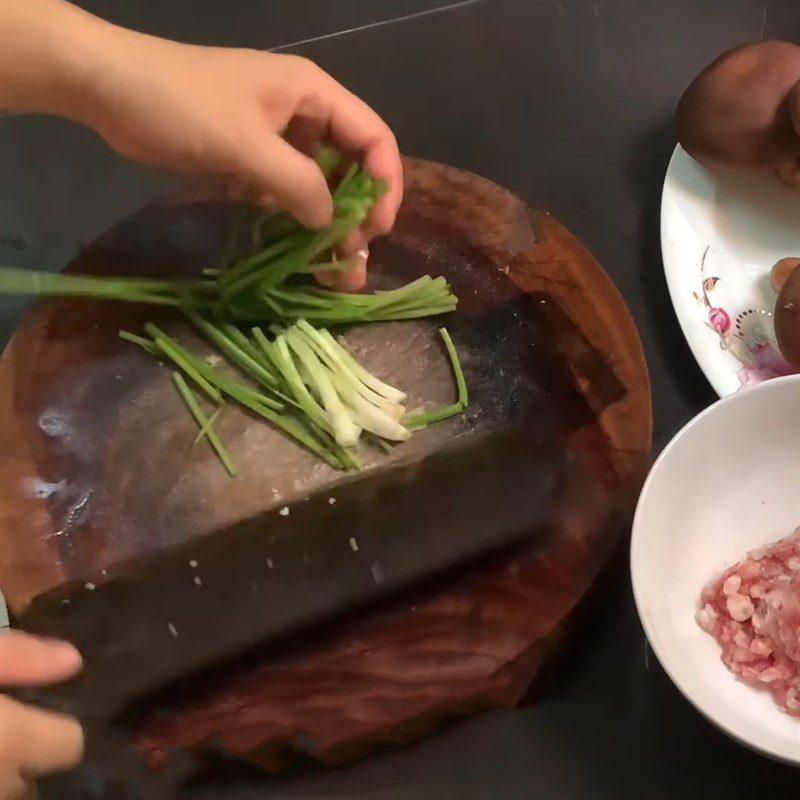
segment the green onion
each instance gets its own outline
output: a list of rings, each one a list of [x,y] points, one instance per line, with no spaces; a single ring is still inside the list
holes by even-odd
[[[463,412],[468,402],[467,388],[456,350],[446,328],[439,329],[453,369],[459,398],[453,405],[404,419],[406,395],[371,374],[326,330],[317,330],[303,319],[289,328],[273,325],[270,329],[276,338],[271,342],[260,327],[252,327],[252,340],[238,328],[227,323],[215,323],[190,311],[185,311],[191,322],[243,372],[276,396],[285,399],[285,403],[227,377],[151,323],[144,325],[152,340],[121,330],[122,338],[176,364],[184,374],[213,399],[225,395],[274,425],[337,469],[362,468],[352,449],[362,435],[384,450],[391,449],[387,442],[406,441],[413,431]],[[215,413],[210,419],[203,417],[197,439],[212,436]]]
[[[216,451],[219,440],[213,426],[219,409],[207,418],[189,386],[193,385],[217,405],[229,398],[272,424],[337,469],[361,468],[353,449],[362,436],[387,449],[387,441],[406,441],[411,429],[423,427],[465,410],[468,401],[466,385],[454,346],[445,328],[440,331],[449,355],[458,390],[457,404],[404,419],[406,395],[368,372],[327,330],[326,326],[428,317],[453,311],[458,303],[444,277],[424,276],[402,287],[370,294],[336,292],[314,286],[311,278],[315,272],[346,270],[347,261],[336,261],[336,250],[351,231],[361,226],[387,187],[353,163],[332,191],[334,221],[322,231],[308,231],[285,213],[254,214],[244,206],[216,269],[204,269],[201,278],[190,280],[62,275],[0,268],[0,294],[30,294],[44,296],[81,296],[178,308],[246,382],[224,374],[150,322],[143,327],[150,338],[120,330],[120,337],[178,368],[173,379],[201,429],[196,439],[207,438]],[[317,160],[327,177],[338,171],[343,159],[336,153],[323,148]]]
[[[333,440],[315,432],[310,432],[304,424],[288,415],[280,413],[281,405],[250,387],[227,378],[201,359],[186,351],[174,342],[170,342],[170,352],[180,356],[181,364],[186,365],[231,398],[249,410],[274,424],[301,444],[322,458],[333,467],[338,469],[357,466],[357,462],[348,454],[338,451]]]
[[[184,357],[176,343],[153,323],[145,323],[145,330],[153,339],[157,347],[180,367],[184,373],[214,401],[219,405],[223,402],[219,391],[205,379],[203,375]]]
[[[201,408],[195,395],[180,373],[174,372],[172,376],[176,387],[202,432],[205,431],[205,437],[231,477],[235,477],[237,473],[236,467],[230,455],[211,426],[207,417]]]
[[[162,342],[167,344],[166,350],[159,344],[164,354],[194,380],[194,375],[198,375],[213,387],[241,402],[241,396],[246,395],[251,402],[268,407],[276,411],[283,410],[283,404],[263,394],[248,386],[240,384],[225,377],[204,360],[196,356],[162,333],[161,338]]]
[[[302,320],[290,332],[290,336],[302,338],[344,383],[359,394],[362,398],[376,406],[396,421],[401,420],[405,412],[403,404],[406,398],[405,394],[383,383],[369,373],[338,344],[328,331],[317,331]]]
[[[302,379],[282,337],[278,337],[275,343],[274,354],[275,362],[302,409],[314,423],[332,432],[332,427],[328,422],[324,411],[311,394]]]
[[[150,354],[157,357],[162,353],[154,342],[144,337],[143,337],[124,330],[119,330],[119,337],[123,340],[137,345]]]
[[[288,340],[292,349],[297,355],[305,371],[305,380],[321,400],[325,410],[325,415],[337,443],[344,447],[351,447],[356,444],[363,426],[359,427],[347,412],[333,383],[333,378],[324,367],[313,351],[302,342],[292,338]],[[276,344],[281,352],[288,356],[287,338],[291,332],[277,336]]]
[[[407,441],[410,437],[410,432],[393,418],[378,407],[365,400],[349,383],[342,379],[340,375],[333,373],[331,377],[331,381],[343,400],[352,411],[354,421],[364,429],[374,434],[390,441]]]
[[[222,410],[222,407],[218,407],[208,419],[206,424],[201,427],[193,441],[192,446],[195,446],[201,439],[205,438],[209,430],[212,430],[215,423]]]
[[[187,309],[185,311],[186,315],[199,331],[214,344],[232,361],[246,373],[267,388],[273,390],[278,388],[278,382],[272,374],[262,363],[240,347],[236,343],[226,336],[224,332],[212,323]]]
[[[437,315],[454,310],[457,302],[444,278],[431,279],[427,276],[399,289],[371,294],[342,293],[314,288],[309,278],[314,272],[344,270],[348,264],[330,261],[335,251],[348,234],[362,225],[387,186],[371,177],[354,163],[333,191],[334,218],[330,226],[320,231],[306,230],[284,213],[263,215],[257,223],[257,251],[237,257],[243,243],[242,228],[249,209],[243,207],[217,269],[203,269],[203,279],[183,280],[103,276],[64,275],[15,269],[0,269],[0,294],[51,296],[74,296],[176,307],[225,321],[254,323],[275,322],[289,323],[301,319],[318,326],[389,320],[398,320]],[[335,171],[342,158],[327,149],[318,156],[322,170]],[[238,349],[254,355],[237,340]]]
[[[458,400],[453,404],[446,407],[406,418],[405,425],[409,430],[419,430],[462,413],[468,408],[468,390],[463,372],[457,352],[448,331],[444,328],[440,328],[439,332],[443,340],[448,353],[457,386]]]
[[[446,328],[442,327],[439,332],[445,344],[457,384],[458,398],[458,403],[462,406],[462,410],[466,410],[469,402],[467,385],[456,349],[449,333]]]

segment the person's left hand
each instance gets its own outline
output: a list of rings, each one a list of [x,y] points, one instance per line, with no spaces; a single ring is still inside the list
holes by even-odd
[[[26,800],[30,795],[35,779],[42,775],[71,768],[81,760],[84,746],[82,729],[76,720],[63,715],[25,705],[0,693],[0,800]],[[67,680],[80,671],[82,663],[81,657],[75,648],[64,642],[34,637],[20,632],[0,633],[0,687],[21,687],[42,686]]]

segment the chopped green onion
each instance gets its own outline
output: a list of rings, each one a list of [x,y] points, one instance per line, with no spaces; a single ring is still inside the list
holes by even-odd
[[[153,339],[159,349],[179,366],[184,373],[213,400],[220,405],[223,401],[219,391],[204,378],[198,371],[184,356],[173,340],[153,323],[145,323],[145,330]]]
[[[186,309],[185,314],[200,332],[214,344],[232,361],[250,376],[267,388],[273,390],[278,387],[278,382],[275,377],[263,364],[260,359],[256,360],[250,353],[246,352],[227,336],[221,329],[192,311]]]
[[[410,437],[410,431],[401,425],[393,418],[377,407],[367,401],[337,374],[333,373],[330,378],[337,391],[353,413],[353,420],[364,429],[378,436],[391,441],[407,441]]]
[[[403,404],[407,398],[405,393],[385,383],[370,373],[337,342],[330,332],[326,330],[318,331],[304,320],[300,320],[296,325],[297,329],[303,332],[308,338],[319,346],[320,350],[327,354],[330,359],[352,373],[355,377],[376,394],[388,401],[397,404]]]
[[[176,387],[202,432],[205,431],[205,437],[231,477],[235,477],[237,473],[236,467],[230,455],[211,426],[207,417],[201,408],[195,395],[180,373],[174,372],[172,376]]]
[[[314,352],[301,341],[290,339],[290,345],[298,356],[306,371],[310,384],[320,398],[325,409],[327,419],[330,425],[337,443],[344,447],[351,447],[357,443],[360,432],[360,427],[368,427],[363,424],[359,427],[347,412],[334,387],[334,376],[328,374]],[[277,337],[276,342],[280,348],[286,348],[285,334]]]
[[[201,427],[192,444],[194,446],[207,435],[208,431],[211,430],[222,410],[222,407],[218,407],[208,419],[206,424]]]
[[[121,339],[130,343],[136,344],[150,354],[157,357],[161,355],[161,352],[156,344],[151,340],[124,330],[120,330],[118,334]]]
[[[462,406],[462,410],[466,410],[469,400],[466,382],[457,352],[449,333],[446,328],[442,327],[439,332],[445,344],[457,384],[458,398],[458,403]]]
[[[275,362],[304,412],[319,426],[332,432],[332,427],[328,422],[324,411],[308,390],[299,373],[283,338],[279,337],[275,343],[274,354]]]
[[[411,430],[419,430],[462,413],[468,408],[468,392],[466,382],[457,352],[448,331],[444,328],[440,328],[439,332],[443,340],[449,356],[457,386],[458,400],[453,404],[446,407],[406,418],[405,425]]]

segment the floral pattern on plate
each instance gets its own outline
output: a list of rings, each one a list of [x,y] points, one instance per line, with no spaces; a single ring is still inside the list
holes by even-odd
[[[770,379],[791,374],[795,372],[781,354],[776,340],[773,321],[774,303],[769,307],[765,304],[761,307],[737,307],[731,304],[732,298],[725,293],[727,286],[719,275],[722,270],[715,268],[712,250],[710,245],[704,252],[700,265],[701,293],[694,292],[694,298],[707,309],[707,325],[718,335],[721,348],[730,352],[741,365],[738,376],[741,388],[746,388]]]
[[[800,192],[787,188],[770,171],[711,171],[698,164],[678,146],[673,155],[665,178],[661,210],[661,241],[665,276],[678,321],[695,359],[721,398],[760,382],[792,372],[779,352],[774,331],[773,317],[777,296],[769,281],[771,268],[781,258],[800,255]]]

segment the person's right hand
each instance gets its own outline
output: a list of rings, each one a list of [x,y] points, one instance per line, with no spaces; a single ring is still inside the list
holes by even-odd
[[[361,289],[366,279],[366,249],[371,239],[391,231],[403,194],[403,172],[399,150],[392,131],[376,112],[312,62],[300,57],[246,49],[207,47],[177,43],[113,26],[62,0],[4,2],[0,31],[0,109],[60,114],[94,128],[117,152],[139,163],[186,174],[222,179],[230,193],[287,211],[310,229],[329,225],[334,208],[326,180],[313,158],[319,143],[329,143],[349,159],[360,162],[368,174],[387,183],[388,191],[373,209],[365,224],[341,246],[353,269],[328,277],[343,290]]]
[[[299,57],[252,50],[200,47],[114,30],[114,55],[89,83],[91,102],[85,102],[79,119],[95,128],[117,152],[137,162],[182,173],[225,177],[231,192],[289,212],[308,228],[321,228],[332,222],[332,198],[324,176],[313,158],[320,144],[329,143],[346,156],[360,162],[371,177],[384,180],[389,188],[364,225],[344,242],[342,255],[350,259],[350,271],[331,274],[324,282],[346,291],[362,289],[366,280],[366,252],[371,238],[390,233],[404,192],[402,166],[396,139],[387,124],[366,104],[312,62]]]
[[[5,695],[0,694],[0,800],[28,800],[36,778],[45,774],[70,769],[82,759],[84,743],[82,728],[76,720],[66,716],[25,705]],[[37,638],[20,632],[0,633],[0,687],[25,687],[42,686],[67,680],[79,672],[82,665],[81,656],[73,646],[64,642]]]

